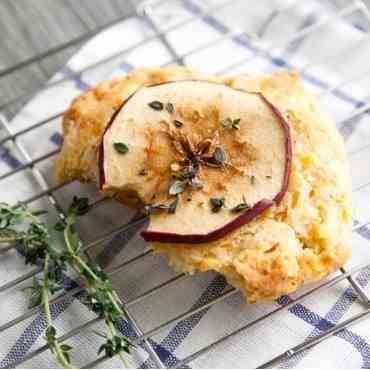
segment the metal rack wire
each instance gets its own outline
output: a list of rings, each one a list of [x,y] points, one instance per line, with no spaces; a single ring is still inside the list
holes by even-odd
[[[359,13],[370,23],[370,18],[368,10],[361,1],[353,0],[340,10],[332,12],[330,16],[320,20],[304,28],[288,38],[281,44],[273,46],[263,39],[264,33],[274,19],[298,4],[297,0],[288,6],[273,10],[268,16],[258,32],[253,33],[237,30],[228,31],[212,40],[181,55],[176,52],[167,37],[170,32],[190,24],[196,20],[221,11],[232,4],[233,0],[226,0],[204,9],[197,15],[193,15],[170,27],[162,28],[156,17],[155,8],[169,0],[153,0],[142,3],[137,9],[137,16],[150,24],[155,33],[139,43],[123,50],[119,50],[112,56],[105,58],[74,72],[69,76],[60,78],[46,85],[43,90],[49,89],[113,60],[154,40],[160,40],[172,56],[170,63],[185,64],[186,58],[212,47],[225,40],[246,37],[255,50],[254,55],[231,61],[230,65],[217,72],[226,73],[261,54],[275,55],[275,51],[279,51],[299,39],[319,31],[338,17],[343,18]],[[308,349],[340,331],[370,316],[370,298],[353,276],[357,273],[370,267],[370,260],[347,271],[342,269],[339,274],[321,283],[286,303],[213,342],[208,344],[178,361],[175,367],[182,367],[234,336],[251,328],[269,317],[289,308],[320,291],[331,287],[345,280],[353,287],[363,305],[363,310],[337,325],[335,325],[316,336],[287,350],[259,367],[263,368],[272,366],[281,360]],[[49,186],[49,181],[37,167],[40,163],[56,155],[59,150],[53,150],[33,159],[19,139],[31,131],[37,130],[52,121],[62,116],[63,112],[57,112],[51,116],[34,123],[23,129],[14,132],[4,115],[0,121],[0,127],[5,131],[5,135],[0,141],[0,146],[11,141],[23,157],[23,163],[16,168],[0,175],[0,182],[22,171],[31,170],[33,176],[42,190],[37,194],[21,201],[27,204],[46,198],[56,210],[60,218],[64,217],[63,209],[54,195],[56,191],[63,190],[68,184]],[[174,317],[160,323],[149,331],[142,331],[130,309],[132,305],[139,303],[144,304],[146,299],[162,290],[182,280],[189,279],[185,274],[179,274],[123,303],[122,307],[130,324],[137,335],[136,344],[143,344],[156,367],[161,368],[166,367],[158,355],[150,339],[173,324],[215,305],[238,292],[236,288],[229,288],[216,298],[201,306],[179,313]],[[146,218],[140,217],[115,229],[84,245],[84,250],[103,244],[115,236],[143,223]],[[147,250],[106,272],[112,277],[135,263],[139,263],[152,254],[151,250]],[[40,311],[41,307],[36,307],[0,326],[0,335]],[[40,272],[39,267],[0,287],[0,294],[15,287],[31,278]],[[66,333],[59,338],[61,342],[65,341],[98,322],[100,318],[95,318]],[[0,71],[0,77],[17,71],[48,55],[46,52],[14,67]],[[343,125],[351,120],[364,114],[370,109],[369,101],[353,111],[339,123]],[[48,350],[46,344],[20,359],[10,365],[16,367]],[[84,287],[77,287],[62,293],[53,299],[53,304],[82,292]],[[343,86],[361,78],[362,74],[328,87],[324,94],[332,94]],[[14,101],[3,102],[0,106],[0,110],[4,110],[13,104],[32,96],[34,92],[28,92]],[[108,359],[104,355],[85,366],[94,367]],[[299,71],[303,73],[323,62],[303,65]],[[370,39],[367,35],[363,40],[353,45],[353,49],[360,48]],[[332,55],[324,60],[325,64],[335,60],[340,55]],[[354,232],[370,223],[366,222],[355,225]],[[102,198],[93,203],[96,208],[107,199]],[[365,184],[358,187],[355,191],[361,190],[370,184]],[[69,46],[69,44],[57,49]]]

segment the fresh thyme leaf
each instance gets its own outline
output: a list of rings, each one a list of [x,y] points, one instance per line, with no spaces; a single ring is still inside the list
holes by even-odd
[[[68,215],[72,215],[81,216],[85,215],[90,209],[89,202],[88,198],[84,197],[80,198],[74,196],[71,204],[68,211]]]
[[[168,113],[173,114],[175,110],[174,105],[172,103],[168,102],[166,105],[166,107],[165,107]]]
[[[238,119],[234,119],[232,122],[232,123],[231,127],[236,130],[239,130],[240,128],[240,123],[241,119],[239,117]]]
[[[99,347],[98,352],[97,354],[99,355],[104,352],[105,352],[108,357],[112,357],[108,354],[107,353],[107,349],[108,345],[109,344],[105,343],[103,344]],[[109,338],[108,341],[110,341]]]
[[[29,304],[29,308],[32,308],[41,305],[43,296],[43,286],[36,277],[34,277],[32,287],[30,287],[31,292]]]
[[[169,189],[169,194],[172,195],[177,195],[185,191],[186,188],[188,183],[187,181],[185,181],[177,180],[173,182]]]
[[[210,198],[210,203],[212,212],[215,213],[219,212],[225,205],[225,198],[223,197],[219,198]]]
[[[70,356],[68,352],[70,352],[73,348],[70,346],[66,344],[62,344],[61,346],[60,344],[60,349],[63,354],[64,358],[66,359],[69,364],[70,362]]]
[[[268,175],[267,174],[266,179],[272,179],[272,176]]]
[[[158,211],[168,210],[169,208],[169,206],[165,204],[159,204],[155,205],[151,204],[149,204],[144,207],[145,214],[150,215],[155,213]]]
[[[235,130],[239,130],[240,128],[240,123],[241,119],[239,118],[235,119],[231,119],[230,117],[227,118],[221,121],[221,125],[225,128],[231,128]]]
[[[66,344],[62,344],[61,346],[62,350],[66,352],[71,350],[74,349],[70,346]]]
[[[19,232],[18,237],[17,249],[25,258],[26,264],[36,264],[40,259],[44,259],[47,252],[47,248],[49,244],[50,240],[49,232],[46,225],[41,222],[37,223],[32,221],[26,231]]]
[[[26,217],[31,215],[27,214],[27,210],[26,210],[25,206],[21,205],[11,206],[5,203],[0,203],[0,229],[8,228],[8,227],[19,223]]]
[[[57,231],[61,232],[65,229],[66,225],[63,221],[59,221],[54,225],[54,229]]]
[[[93,331],[96,335],[105,339],[109,338],[108,337],[108,335],[97,330],[93,330]]]
[[[213,156],[216,161],[220,163],[224,163],[226,161],[227,157],[226,158],[226,153],[221,147],[217,147],[215,150],[214,154]]]
[[[56,329],[51,325],[49,325],[46,330],[46,340],[48,344],[50,350],[56,357],[60,363],[64,368],[72,368],[70,361],[70,357],[68,352],[73,348],[66,344],[59,344],[56,337]]]
[[[154,214],[158,212],[161,212],[166,211],[170,214],[175,214],[179,199],[177,195],[176,196],[176,197],[171,203],[167,204],[149,204],[144,207],[144,212],[148,215]]]
[[[173,123],[174,124],[176,128],[180,128],[183,127],[183,122],[182,122],[178,120],[174,120]]]
[[[253,186],[256,182],[256,178],[253,174],[250,178],[250,181]]]
[[[162,102],[158,101],[153,101],[148,104],[153,110],[160,111],[162,111],[164,107]]]
[[[40,305],[41,305],[42,301],[42,292],[33,292],[30,298],[28,308],[31,309]]]
[[[234,213],[238,213],[240,212],[251,208],[249,204],[246,201],[244,197],[243,198],[243,202],[242,202],[236,206],[231,209],[230,211]]]
[[[128,153],[129,149],[128,145],[122,142],[116,142],[115,144],[114,142],[114,147],[117,152],[121,154],[125,154]]]
[[[49,342],[50,341],[55,340],[56,335],[56,331],[55,327],[51,326],[48,326],[45,333],[47,341]]]
[[[104,352],[106,356],[110,358],[123,351],[127,353],[130,353],[130,346],[126,340],[122,337],[118,336],[114,336],[113,338],[107,340],[99,349],[98,354],[100,354]]]
[[[165,204],[160,204],[153,206],[158,209],[167,210],[168,208],[169,207]]]

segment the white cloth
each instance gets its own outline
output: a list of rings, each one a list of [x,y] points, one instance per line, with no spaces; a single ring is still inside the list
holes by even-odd
[[[308,87],[320,94],[328,87],[366,71],[370,53],[369,42],[357,49],[358,42],[366,37],[359,19],[334,19],[329,26],[320,28],[307,37],[297,38],[287,46],[284,41],[311,24],[333,16],[334,9],[314,0],[309,0],[295,5],[273,18],[263,36],[267,52],[256,52],[255,45],[240,37],[225,40],[204,51],[187,56],[184,62],[207,72],[218,72],[239,61],[244,62],[227,72],[267,72],[284,67],[298,69],[320,60],[319,65],[306,70],[302,75]],[[192,367],[217,367],[248,368],[260,365],[293,346],[360,312],[363,308],[346,280],[333,287],[316,293],[288,310],[284,309],[228,339],[188,364]],[[38,93],[10,123],[14,132],[65,108],[82,90],[100,81],[141,66],[160,66],[171,61],[171,54],[145,19],[133,17],[99,34],[86,44],[53,79],[59,79],[121,50],[131,48],[111,62],[92,69],[78,77]],[[152,344],[167,367],[265,314],[280,307],[291,298],[285,297],[275,302],[246,306],[240,293],[236,293],[205,310],[175,324],[169,325],[150,339]],[[342,87],[331,94],[322,95],[322,104],[332,113],[345,137],[352,170],[357,224],[369,222],[370,187],[363,186],[370,182],[370,133],[368,114],[343,122],[356,108],[367,103],[369,78],[366,74],[354,82]],[[222,278],[211,273],[200,273],[179,280],[159,290],[156,294],[128,307],[143,333],[153,329],[182,313],[210,301],[229,289]],[[211,16],[196,20],[169,33],[168,40],[177,53],[181,55],[201,46],[231,29],[247,29],[250,34],[261,33],[263,25],[277,7],[289,7],[292,1],[264,0],[260,1],[236,1]],[[312,349],[279,363],[280,367],[370,367],[370,320],[369,319],[328,339]],[[112,278],[120,295],[128,302],[153,287],[176,275],[161,256],[148,255],[136,263],[130,264]],[[45,324],[43,316],[39,314],[0,334],[0,367],[8,366],[44,343],[42,332]],[[84,239],[90,241],[131,218],[132,213],[110,201],[99,206],[81,222],[80,229]],[[57,119],[20,137],[19,141],[35,159],[60,145],[60,120]],[[222,4],[221,0],[171,2],[154,9],[159,23],[166,28],[200,12],[200,8]],[[63,333],[95,317],[78,299],[68,299],[53,306],[58,332]],[[41,190],[27,169],[0,182],[1,200],[13,203],[37,193]],[[104,324],[99,323],[68,340],[74,348],[71,354],[75,365],[80,366],[94,360],[101,339],[92,332],[92,328],[104,331]],[[0,326],[24,312],[27,304],[27,295],[19,287],[0,294]],[[146,247],[138,235],[127,238],[118,234],[107,248],[125,246],[114,260],[111,267],[144,251]],[[354,255],[347,268],[370,260],[370,229],[364,225],[353,234]],[[30,270],[14,252],[1,255],[0,286]],[[88,195],[93,199],[100,197],[94,187],[73,183],[54,194],[63,207],[69,203],[73,194]],[[12,142],[0,146],[0,176],[18,165],[23,159]],[[24,365],[34,368],[55,367],[53,357],[47,351]],[[37,164],[47,180],[53,186],[53,161],[47,160]],[[31,206],[50,209],[48,218],[52,223],[57,217],[46,197]],[[356,276],[359,283],[368,291],[370,269]],[[132,362],[137,366],[155,366],[151,361],[142,362],[147,356],[141,352]],[[127,325],[123,325],[124,333],[134,339],[135,334]],[[105,363],[104,367],[118,367],[120,362],[115,359]],[[302,294],[308,287],[299,290],[294,296]],[[140,47],[131,47],[140,42]]]

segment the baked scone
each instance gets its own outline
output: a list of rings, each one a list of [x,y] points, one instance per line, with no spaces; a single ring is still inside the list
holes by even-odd
[[[101,176],[98,163],[104,134],[113,115],[131,95],[144,85],[149,86],[174,81],[203,81],[251,93],[259,93],[280,112],[288,124],[293,152],[290,166],[288,187],[280,199],[250,220],[215,240],[198,243],[152,243],[154,250],[168,256],[171,265],[180,271],[192,273],[198,271],[214,270],[224,275],[230,283],[244,293],[249,303],[273,299],[296,290],[298,286],[324,277],[344,264],[350,255],[351,208],[349,172],[343,142],[331,120],[320,110],[314,97],[305,90],[298,75],[293,72],[280,72],[267,76],[250,76],[220,77],[208,76],[184,67],[170,67],[161,69],[140,69],[124,77],[104,82],[76,98],[65,115],[63,123],[64,139],[62,150],[58,159],[56,173],[59,182],[78,180],[85,182],[97,182],[101,188]],[[118,191],[106,190],[124,204],[139,208],[149,201],[133,186],[126,186]],[[260,104],[259,98],[254,99],[252,106]],[[186,119],[189,112],[179,112]]]

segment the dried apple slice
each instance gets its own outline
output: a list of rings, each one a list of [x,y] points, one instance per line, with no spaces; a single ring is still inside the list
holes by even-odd
[[[145,240],[170,243],[199,243],[212,241],[222,237],[255,218],[268,208],[281,201],[287,189],[291,167],[292,149],[289,125],[279,111],[261,95],[234,89],[221,84],[204,81],[177,81],[141,88],[124,102],[109,124],[103,138],[99,160],[101,189],[106,192],[119,194],[122,202],[131,203],[127,198],[133,197],[145,205],[150,214],[149,228],[141,234]]]

